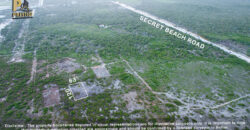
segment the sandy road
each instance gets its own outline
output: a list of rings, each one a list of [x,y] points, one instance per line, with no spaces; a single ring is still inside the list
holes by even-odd
[[[37,49],[35,49],[34,52],[33,64],[32,65],[31,76],[28,82],[26,83],[29,84],[33,81],[33,80],[35,76],[36,72],[37,64],[37,60],[36,55]]]
[[[240,97],[238,98],[227,102],[216,106],[215,107],[211,107],[212,109],[216,109],[220,107],[222,107],[229,104],[233,102],[235,102],[244,98],[250,97],[250,94],[247,95],[242,97]]]
[[[126,62],[126,60],[122,58],[123,62],[124,61],[134,74],[135,76],[141,80],[144,85],[145,83],[145,85],[150,91],[154,91],[152,89],[144,79],[136,72],[128,62],[127,60]]]
[[[112,1],[112,3],[113,3],[129,10],[141,15],[143,15],[154,20],[164,24],[167,26],[177,30],[181,32],[189,35],[205,43],[209,44],[222,50],[225,52],[235,56],[249,63],[250,63],[250,58],[247,56],[241,53],[237,52],[235,52],[222,45],[215,43],[212,42],[207,40],[199,35],[189,31],[183,28],[179,27],[173,23],[163,19],[159,18],[158,17],[144,11],[139,10],[127,5],[116,1]]]
[[[146,81],[137,73],[129,63],[129,62],[124,59],[121,57],[122,61],[126,63],[130,70],[133,72],[134,76],[135,76],[140,80],[141,80],[142,83],[151,91],[160,102],[164,104],[167,103],[172,104],[172,105],[176,106],[178,105],[165,101],[158,96],[159,95],[158,92],[153,91],[152,89]]]
[[[22,58],[23,53],[24,55],[25,42],[25,38],[24,34],[27,33],[29,26],[29,21],[30,23],[29,19],[28,19],[24,21],[22,25],[22,27],[19,33],[17,40],[15,40],[15,46],[12,51],[13,53],[13,55],[10,61],[8,62],[10,63],[12,63],[15,62],[13,63],[22,62],[24,61]],[[24,37],[24,40],[21,40],[22,37]]]

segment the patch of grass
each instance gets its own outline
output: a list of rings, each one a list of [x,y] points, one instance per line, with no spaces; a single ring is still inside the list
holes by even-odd
[[[75,74],[80,74],[84,71],[81,69],[77,69],[72,73]]]
[[[119,79],[126,85],[130,84],[134,84],[138,83],[137,79],[132,75],[128,73],[123,73],[119,75]]]
[[[180,101],[176,100],[172,101],[177,105],[179,106],[183,105]]]

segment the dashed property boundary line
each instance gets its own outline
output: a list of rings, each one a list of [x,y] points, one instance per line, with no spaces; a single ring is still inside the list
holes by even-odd
[[[69,84],[68,88],[69,88],[74,99],[74,101],[76,101],[84,99],[88,97],[88,93],[85,87],[86,86],[82,86],[84,85],[80,82],[79,82],[75,84],[81,85],[81,87],[84,87],[85,92],[87,96],[85,97],[81,97],[83,98],[76,99],[71,87],[70,86]],[[72,83],[71,85],[73,85]]]

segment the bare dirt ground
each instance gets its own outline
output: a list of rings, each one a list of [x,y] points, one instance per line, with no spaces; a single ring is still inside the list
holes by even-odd
[[[74,99],[75,101],[80,100],[84,98],[87,98],[88,97],[88,93],[85,87],[85,84],[83,83],[75,83],[77,84],[69,85],[69,87],[71,90],[74,97]]]
[[[126,94],[123,95],[123,99],[127,102],[128,102],[126,106],[129,112],[133,112],[135,110],[140,110],[144,109],[144,106],[141,105],[137,103],[137,92],[133,91],[135,92],[130,92]]]
[[[79,100],[85,98],[94,94],[98,94],[104,92],[105,88],[102,88],[104,87],[98,85],[96,82],[89,84],[88,84],[85,82],[80,82],[74,85],[71,85],[69,86],[71,89],[76,100]]]
[[[76,69],[80,69],[81,67],[81,65],[75,62],[75,60],[71,58],[67,58],[63,59],[56,63],[51,65],[50,67],[54,70],[55,70],[59,73],[64,72],[71,73],[75,71]]]
[[[55,74],[55,71],[57,75],[58,74],[63,73],[61,72],[71,73],[78,69],[82,69],[82,66],[78,63],[75,62],[75,59],[69,58],[64,58],[53,64],[47,65],[46,67],[40,68],[41,69],[37,70],[37,73],[40,73],[46,71],[47,73],[46,77],[50,75],[51,75]],[[51,68],[53,72],[49,73],[48,70],[50,68]]]
[[[44,105],[46,107],[55,106],[53,105],[58,105],[60,102],[60,96],[58,87],[52,87],[50,88],[49,88],[43,91]]]
[[[93,67],[91,67],[95,74],[96,74],[97,78],[103,78],[111,76],[107,69],[106,68],[104,64],[101,65]]]
[[[118,80],[113,81],[114,89],[121,89],[122,85],[122,82],[121,81],[117,79]]]
[[[26,83],[28,84],[32,82],[34,78],[36,73],[37,64],[36,51],[37,51],[35,48],[34,55],[33,63],[32,67],[30,80]]]
[[[95,74],[96,74],[97,78],[103,78],[111,76],[107,69],[106,70],[106,65],[103,61],[101,57],[99,55],[97,50],[96,52],[96,58],[94,57],[92,57],[93,60],[100,63],[101,65],[96,66],[92,67],[91,67]]]

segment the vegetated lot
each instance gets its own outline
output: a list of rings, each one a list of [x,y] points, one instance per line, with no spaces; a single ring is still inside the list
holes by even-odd
[[[84,84],[80,83],[75,83],[77,84],[69,85],[69,87],[71,90],[73,94],[74,98],[75,101],[85,98],[89,97],[88,96],[88,93],[86,89]]]
[[[179,0],[167,0],[169,1],[161,0],[157,0],[157,2],[149,0],[138,0],[134,1],[118,0],[144,11],[148,12],[161,18],[166,19],[172,22],[193,32],[196,32],[205,38],[218,43],[226,45],[229,48],[242,53],[246,54],[250,57],[250,50],[249,43],[250,39],[249,34],[249,14],[250,9],[246,6],[241,5],[249,5],[249,1],[241,0],[237,1],[231,0],[220,0],[222,1],[212,0],[208,1],[204,0],[199,1],[193,0],[185,0],[187,1]],[[140,2],[140,4],[137,3]]]
[[[0,58],[0,119],[4,120],[19,119],[24,122],[32,123],[38,120],[44,123],[60,122],[65,123],[73,122],[88,123],[134,122],[173,122],[177,121],[186,122],[197,122],[207,120],[223,121],[228,120],[249,120],[249,97],[216,109],[210,108],[246,95],[250,93],[249,83],[250,71],[249,64],[216,48],[208,45],[203,49],[196,48],[183,41],[170,36],[139,21],[138,15],[112,4],[108,1],[104,3],[102,0],[86,1],[75,0],[77,4],[56,0],[54,1],[46,1],[45,8],[39,8],[36,15],[30,22],[28,34],[25,45],[23,58],[24,62],[7,64],[13,54],[14,42],[18,36],[23,21],[16,21],[0,32],[5,37],[5,41],[0,43]],[[32,83],[26,84],[30,77],[32,65],[33,53],[37,48],[37,72]],[[122,56],[153,90],[147,88],[121,58]],[[64,90],[70,87],[76,99],[82,99],[76,101],[69,98]],[[69,85],[69,79],[77,75],[77,84]],[[57,84],[60,88],[46,87],[47,84]],[[100,56],[103,63],[96,59],[96,51]],[[99,28],[102,24],[109,28]],[[45,14],[52,13],[57,15],[50,16]],[[209,30],[210,26],[206,26],[205,30]],[[31,114],[26,112],[32,108]],[[241,129],[241,126],[232,126]],[[47,93],[46,99],[43,92]],[[138,5],[142,2],[136,1]],[[37,116],[30,116],[32,113]],[[33,104],[30,108],[28,104]]]
[[[137,97],[137,93],[135,92],[130,92],[126,94],[123,96],[123,97],[126,102],[128,102],[128,104],[126,106],[129,111],[132,112],[135,110],[141,110],[145,108],[140,104],[138,104],[136,99]]]
[[[50,88],[49,88],[43,91],[44,105],[46,107],[55,106],[53,105],[58,105],[60,102],[60,96],[58,87],[52,87]]]

